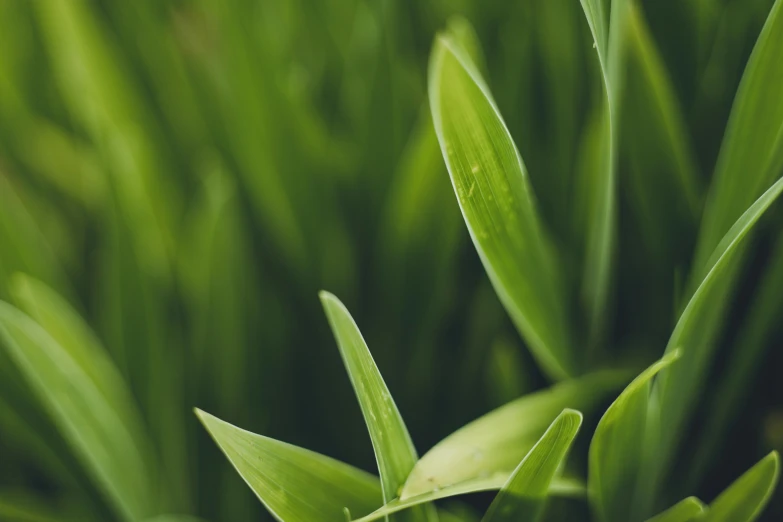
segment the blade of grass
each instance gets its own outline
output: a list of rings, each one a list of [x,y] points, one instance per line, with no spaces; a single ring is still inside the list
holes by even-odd
[[[647,522],[690,522],[700,519],[702,514],[706,513],[706,507],[697,497],[689,497],[684,499],[665,511],[647,520]]]
[[[36,308],[46,306],[45,319],[55,321],[55,332],[49,333],[29,317],[7,303],[0,303],[0,334],[19,368],[24,373],[60,430],[92,474],[96,482],[114,504],[118,516],[126,520],[135,520],[154,514],[157,509],[156,473],[141,422],[121,378],[109,359],[97,344],[74,343],[74,338],[84,342],[84,328],[73,313],[55,296],[44,289],[41,295],[52,300],[47,303],[35,300]]]
[[[662,377],[656,390],[660,400],[662,422],[668,429],[662,433],[660,445],[656,450],[658,457],[653,463],[654,469],[652,473],[655,486],[648,489],[648,495],[654,496],[657,484],[663,476],[676,448],[680,431],[684,426],[698,389],[698,375],[709,361],[709,352],[705,352],[704,346],[701,342],[704,334],[702,319],[706,307],[713,304],[713,289],[726,283],[725,277],[732,274],[730,269],[732,259],[747,235],[769,207],[783,191],[783,177],[771,187],[747,209],[721,240],[707,263],[709,269],[681,315],[666,347],[666,354],[681,348],[683,360]]]
[[[582,286],[582,301],[588,320],[588,355],[593,358],[606,328],[607,316],[606,312],[611,283],[611,272],[616,240],[617,217],[616,188],[616,173],[621,82],[622,51],[628,8],[628,0],[613,0],[608,14],[605,0],[580,0],[584,12],[593,37],[601,71],[605,96],[603,111],[606,125],[602,126],[604,134],[601,164],[588,190],[581,197],[587,199],[587,203],[582,205],[588,210],[586,225],[586,245]]]
[[[576,380],[563,382],[548,389],[519,398],[491,412],[468,424],[447,437],[426,453],[416,465],[406,481],[400,496],[403,500],[488,476],[499,474],[507,479],[515,468],[545,431],[555,417],[566,407],[591,412],[607,394],[628,381],[625,372],[606,371],[588,375]]]
[[[566,409],[556,418],[544,434],[525,457],[495,498],[484,517],[482,522],[510,522],[521,521],[536,522],[541,519],[552,481],[562,466],[582,423],[582,415],[578,411]]]
[[[240,429],[200,410],[196,410],[197,415],[214,440],[243,479],[273,516],[281,522],[307,522],[317,520],[327,522],[346,522],[345,507],[352,515],[361,516],[370,512],[383,502],[380,484],[376,477],[343,463],[313,452]]]
[[[437,500],[484,491],[500,490],[509,481],[509,473],[499,473],[494,475],[464,482],[404,499],[396,498],[370,514],[353,522],[369,522],[381,519],[391,514],[399,512],[421,504]],[[583,483],[573,479],[561,478],[554,478],[549,489],[549,494],[561,497],[574,498],[584,498],[586,491]]]
[[[712,502],[707,513],[700,521],[705,522],[752,522],[759,517],[769,501],[771,497],[779,478],[780,459],[777,452],[772,452],[754,466],[733,483]]]
[[[644,508],[636,501],[640,480],[643,456],[643,444],[656,434],[652,432],[658,427],[645,423],[649,416],[651,381],[660,371],[670,366],[679,356],[677,351],[668,354],[636,377],[605,412],[596,429],[589,450],[589,475],[588,484],[591,503],[598,520],[605,522],[626,522],[639,519],[640,511]]]
[[[560,380],[578,374],[578,364],[569,326],[565,292],[552,248],[538,214],[524,165],[484,81],[464,49],[450,35],[441,35],[436,39],[430,60],[429,75],[429,94],[435,129],[461,210],[472,239],[497,294],[540,365],[551,378]]]
[[[402,418],[358,328],[347,309],[334,295],[322,291],[319,295],[361,408],[373,445],[380,475],[383,493],[384,503],[395,498],[418,459],[418,455]],[[406,513],[405,520],[416,521],[437,520],[437,516],[433,509],[419,508]]]

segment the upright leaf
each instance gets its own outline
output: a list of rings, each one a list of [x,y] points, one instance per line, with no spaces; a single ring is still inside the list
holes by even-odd
[[[541,518],[551,483],[563,464],[573,441],[577,434],[582,422],[582,415],[577,411],[566,409],[559,415],[522,461],[498,494],[484,517],[482,522],[515,522],[519,521],[536,522]]]
[[[752,522],[758,518],[769,501],[779,478],[780,459],[777,452],[772,452],[754,466],[733,483],[711,503],[708,513],[700,520],[704,522]]]
[[[783,178],[781,178],[747,209],[722,239],[707,262],[708,270],[681,315],[667,345],[666,352],[671,353],[681,347],[682,361],[663,377],[656,391],[660,399],[662,422],[667,426],[656,452],[660,453],[654,464],[653,483],[660,482],[677,444],[679,431],[683,427],[698,388],[698,376],[709,360],[709,353],[701,342],[704,335],[704,315],[714,303],[711,298],[713,289],[726,284],[726,277],[731,275],[730,262],[744,239],[768,208],[783,193]],[[653,495],[655,490],[651,487],[648,494]]]
[[[245,431],[200,410],[195,410],[198,416],[215,441],[240,475],[274,517],[281,522],[310,522],[316,520],[327,522],[346,522],[346,507],[351,515],[362,515],[370,512],[382,503],[381,489],[377,478],[346,464],[304,449]]]
[[[472,239],[497,294],[544,371],[553,379],[563,379],[578,373],[578,364],[569,324],[564,286],[555,256],[538,213],[525,167],[484,81],[465,50],[451,36],[443,35],[436,39],[430,60],[429,75],[429,96],[436,132],[462,212]]]
[[[586,241],[582,290],[582,301],[588,318],[589,332],[589,347],[594,351],[606,326],[606,312],[611,282],[610,277],[616,239],[617,216],[616,189],[616,172],[618,141],[620,77],[622,57],[623,32],[628,9],[628,0],[612,0],[609,14],[605,0],[580,0],[593,37],[601,71],[605,96],[602,115],[606,123],[602,127],[604,135],[600,165],[587,192],[579,196],[588,202],[583,205],[588,211],[585,227]]]
[[[647,520],[647,522],[690,522],[700,519],[700,515],[706,512],[706,506],[697,498],[693,497],[689,497],[684,499],[665,511]]]
[[[418,456],[403,420],[356,324],[345,306],[333,295],[327,292],[321,292],[320,297],[359,403],[371,437],[379,470],[385,503],[396,497],[398,492],[418,460]],[[434,509],[428,512],[418,508],[409,512],[406,519],[413,521],[437,519]]]
[[[141,419],[133,404],[132,398],[115,367],[87,328],[65,302],[44,286],[21,276],[15,283],[15,293],[43,324],[45,328],[17,309],[0,301],[0,335],[20,370],[31,384],[56,424],[100,487],[114,504],[118,516],[125,520],[135,520],[155,514],[158,508],[156,480],[157,474]]]
[[[627,382],[625,373],[607,371],[589,375],[576,380],[563,382],[548,389],[521,397],[485,415],[461,428],[440,442],[422,457],[408,477],[401,493],[401,498],[405,499],[490,476],[500,476],[501,486],[542,435],[555,417],[567,407],[591,412],[607,394]]]
[[[644,457],[644,446],[650,437],[655,437],[658,426],[648,422],[650,406],[651,381],[654,376],[667,367],[679,356],[675,351],[652,365],[631,382],[604,414],[597,427],[590,446],[588,487],[592,505],[598,519],[603,522],[627,522],[641,519],[643,507],[635,497],[641,485],[639,481]]]

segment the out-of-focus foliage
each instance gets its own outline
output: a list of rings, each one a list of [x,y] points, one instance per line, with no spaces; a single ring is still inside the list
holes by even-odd
[[[783,496],[776,484],[782,443],[783,241],[778,196],[783,155],[783,0],[466,0],[411,2],[384,0],[139,0],[0,0],[0,485],[0,521],[272,520],[261,502],[287,522],[329,512],[328,517],[403,520],[479,521],[494,495],[450,496],[505,488],[487,516],[497,521],[525,492],[542,443],[566,450],[574,436],[552,422],[566,408],[578,408],[586,418],[564,467],[546,466],[552,496],[544,503],[542,481],[522,508],[547,520],[726,520],[783,520]],[[340,297],[354,318],[333,297],[324,297],[339,351],[317,297],[322,288]],[[236,474],[210,438],[210,433],[240,473]]]

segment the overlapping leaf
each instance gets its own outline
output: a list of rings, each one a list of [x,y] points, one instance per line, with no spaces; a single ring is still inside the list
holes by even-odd
[[[405,499],[469,482],[488,476],[498,476],[507,479],[515,468],[545,431],[553,419],[566,407],[589,412],[611,391],[621,387],[628,379],[624,372],[607,371],[589,375],[579,379],[558,384],[549,389],[521,397],[473,421],[447,437],[426,453],[416,465],[407,480],[401,493],[401,498]]]
[[[550,488],[551,483],[563,464],[571,445],[577,434],[582,422],[582,416],[578,411],[565,410],[555,420],[522,461],[498,494],[484,517],[482,522],[515,522],[520,521],[535,522],[540,520]]]
[[[626,522],[639,519],[645,507],[640,502],[637,492],[642,485],[640,481],[642,472],[645,446],[650,444],[650,437],[654,438],[658,427],[652,420],[649,410],[656,410],[651,405],[651,381],[655,375],[673,363],[679,354],[675,351],[655,363],[637,377],[620,395],[601,418],[592,440],[589,452],[589,475],[588,486],[592,505],[598,519],[603,522]]]
[[[699,520],[703,522],[751,522],[757,519],[770,499],[779,478],[780,459],[777,452],[772,452],[754,466],[733,483],[712,502],[706,515]]]

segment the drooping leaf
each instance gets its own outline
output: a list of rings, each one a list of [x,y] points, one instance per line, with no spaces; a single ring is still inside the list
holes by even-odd
[[[447,437],[426,453],[416,465],[407,480],[401,493],[401,498],[406,499],[488,476],[498,475],[507,479],[519,463],[542,435],[555,417],[566,408],[572,408],[587,412],[592,411],[601,399],[627,381],[627,375],[623,372],[607,371],[589,375],[576,380],[563,382],[548,389],[521,397],[491,412],[468,424]]]
[[[780,458],[777,452],[772,452],[745,473],[720,494],[710,505],[707,514],[699,521],[706,522],[752,522],[758,518],[768,503],[778,481],[779,477]]]
[[[684,499],[665,511],[647,520],[647,522],[690,522],[699,519],[702,514],[706,512],[706,507],[697,497],[689,497]]]
[[[471,237],[497,294],[537,360],[551,378],[561,379],[578,374],[578,364],[569,324],[564,286],[554,253],[538,213],[525,167],[484,81],[465,50],[450,35],[442,35],[436,39],[430,60],[429,75],[429,94],[435,129],[450,176]]]
[[[372,442],[379,470],[385,503],[396,497],[398,492],[418,460],[418,455],[402,418],[358,328],[345,306],[333,295],[327,292],[321,292],[320,297],[362,411]],[[406,513],[406,520],[416,521],[437,520],[434,510],[425,511],[424,508],[417,508]]]
[[[564,462],[573,441],[577,434],[582,422],[582,415],[578,411],[566,409],[559,415],[522,461],[498,494],[483,518],[483,522],[515,522],[520,521],[535,522],[540,520],[550,489],[550,485]]]
[[[384,518],[389,515],[426,503],[441,499],[485,491],[499,490],[508,483],[509,473],[499,473],[491,476],[462,482],[458,484],[411,497],[395,499],[368,515],[353,522],[370,522]],[[564,478],[554,478],[548,491],[550,495],[572,498],[584,498],[586,492],[584,484],[576,479]]]
[[[0,334],[20,371],[25,375],[57,426],[116,509],[118,516],[126,520],[137,520],[157,512],[157,473],[141,419],[119,373],[85,325],[63,300],[42,284],[21,276],[15,280],[15,293],[28,309],[43,323],[43,327],[11,305],[0,302]]]
[[[240,429],[200,410],[195,411],[214,440],[243,479],[273,516],[282,522],[306,522],[317,520],[328,522],[346,522],[346,507],[352,516],[363,516],[382,504],[382,494],[378,478],[344,463],[304,449]]]
[[[655,437],[656,424],[648,423],[650,405],[651,381],[654,376],[674,362],[679,355],[676,350],[653,364],[630,383],[604,414],[597,427],[590,446],[588,487],[592,505],[598,519],[603,522],[628,522],[644,515],[638,511],[645,509],[636,498],[644,455],[644,447],[649,437]]]

